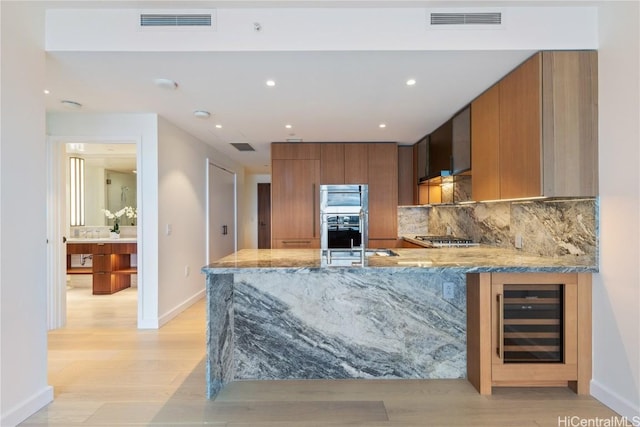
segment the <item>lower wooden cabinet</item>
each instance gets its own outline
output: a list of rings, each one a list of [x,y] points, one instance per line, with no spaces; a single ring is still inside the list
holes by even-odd
[[[108,294],[112,294],[131,286],[131,275],[137,273],[137,268],[131,266],[131,255],[137,253],[137,243],[67,243],[67,274],[92,274],[92,293],[95,295]],[[71,267],[71,254],[81,254],[91,256],[92,264],[91,268],[83,268]]]
[[[579,394],[588,394],[591,377],[591,273],[475,273],[467,275],[467,372],[469,380],[481,394],[491,394],[492,387],[509,386],[568,386]]]
[[[293,238],[286,239],[272,239],[272,249],[312,249],[320,247],[320,239],[314,238],[303,239]]]

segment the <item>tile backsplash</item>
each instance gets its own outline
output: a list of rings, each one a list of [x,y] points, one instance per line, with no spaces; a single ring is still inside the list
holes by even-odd
[[[517,234],[523,237],[522,252],[546,256],[558,256],[573,255],[597,258],[598,230],[598,200],[592,199],[543,200],[458,204],[449,204],[426,206],[406,206],[398,208],[398,225],[399,235],[410,235],[423,234],[442,235],[446,234],[447,227],[451,227],[453,236],[469,237],[479,243],[508,248],[513,248]]]

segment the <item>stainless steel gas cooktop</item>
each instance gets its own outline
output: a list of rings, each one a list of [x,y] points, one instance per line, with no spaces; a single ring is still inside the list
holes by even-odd
[[[478,243],[474,243],[472,239],[461,237],[450,236],[422,235],[417,235],[414,239],[419,240],[429,244],[434,247],[469,247],[478,246]]]

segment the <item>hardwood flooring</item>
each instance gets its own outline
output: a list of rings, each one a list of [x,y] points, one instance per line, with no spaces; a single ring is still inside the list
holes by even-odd
[[[204,301],[198,302],[159,330],[139,330],[135,329],[137,300],[135,287],[110,296],[92,296],[88,288],[76,287],[68,291],[68,327],[49,332],[49,383],[54,386],[55,401],[25,421],[21,426],[158,426],[269,427],[360,426],[383,427],[446,426],[555,426],[584,425],[569,422],[617,417],[615,413],[591,397],[579,396],[564,388],[539,389],[531,388],[494,389],[493,396],[480,396],[466,380],[321,380],[299,381],[247,381],[232,383],[213,401],[205,399],[205,320]]]

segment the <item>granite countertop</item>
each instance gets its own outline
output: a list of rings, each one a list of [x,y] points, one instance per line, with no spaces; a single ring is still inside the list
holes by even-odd
[[[202,268],[203,273],[223,274],[228,273],[252,273],[278,271],[302,272],[316,270],[355,271],[376,270],[407,271],[411,272],[424,271],[436,272],[443,269],[470,272],[596,272],[599,270],[591,258],[577,256],[553,257],[542,257],[524,253],[520,251],[480,245],[476,247],[462,248],[433,248],[429,249],[395,248],[391,249],[399,256],[367,256],[364,266],[351,266],[347,267],[333,266],[321,266],[321,249],[243,249]]]
[[[114,239],[107,237],[102,238],[67,238],[67,243],[137,243],[137,237],[123,237]]]

